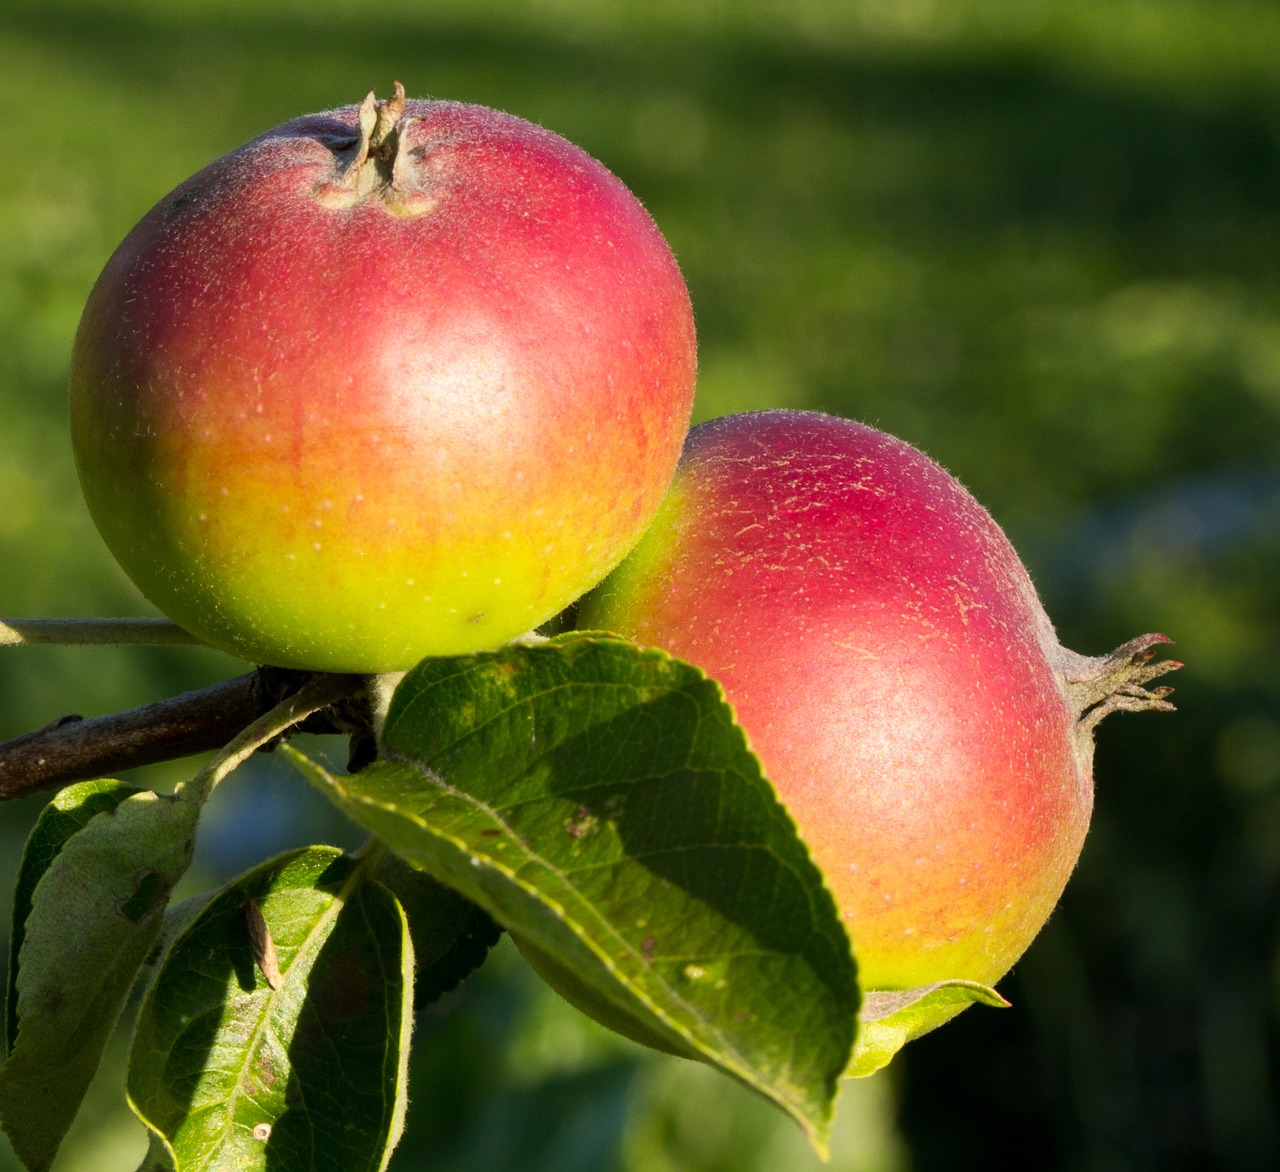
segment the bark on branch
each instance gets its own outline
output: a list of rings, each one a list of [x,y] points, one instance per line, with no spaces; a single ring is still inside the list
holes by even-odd
[[[163,646],[200,644],[201,641],[165,618],[129,618],[119,619],[99,618],[73,619],[9,618],[0,620],[0,646],[15,646],[41,644],[68,645],[96,645],[111,644]]]
[[[67,716],[42,729],[0,744],[0,801],[57,788],[75,781],[114,775],[122,770],[219,749],[311,678],[311,673],[261,669],[254,673],[117,714],[85,719]],[[323,719],[305,722],[307,731],[350,731],[351,723]]]

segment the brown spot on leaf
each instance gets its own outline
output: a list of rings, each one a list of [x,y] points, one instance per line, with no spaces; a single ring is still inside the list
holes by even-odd
[[[597,828],[599,823],[590,806],[584,804],[578,807],[573,816],[565,821],[565,830],[574,840],[579,840]]]
[[[270,1088],[277,1082],[279,1075],[267,1053],[263,1050],[258,1056],[256,1063],[256,1071],[259,1082],[264,1088]]]

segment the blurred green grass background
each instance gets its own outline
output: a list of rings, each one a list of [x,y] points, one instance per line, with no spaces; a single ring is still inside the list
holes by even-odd
[[[690,284],[701,342],[698,418],[771,405],[817,408],[869,421],[920,445],[973,488],[1022,550],[1068,645],[1095,654],[1149,629],[1178,640],[1180,713],[1109,721],[1099,740],[1095,826],[1059,913],[1002,987],[1014,1009],[972,1012],[908,1049],[885,1074],[845,1090],[833,1171],[1273,1169],[1280,1164],[1280,143],[1280,5],[1271,0],[385,0],[9,0],[0,13],[0,110],[9,133],[0,189],[0,616],[150,613],[105,552],[79,499],[65,425],[65,381],[71,338],[90,283],[130,224],[180,179],[256,133],[299,113],[354,101],[400,77],[412,95],[481,101],[546,125],[597,155],[642,197],[673,245]],[[418,1023],[409,1132],[392,1166],[468,1172],[798,1172],[818,1166],[782,1118],[703,1068],[646,1055],[590,1026],[539,986],[506,948],[474,980]],[[28,649],[0,654],[0,737],[20,734],[68,712],[108,712],[237,673],[244,666],[210,651]],[[225,788],[203,833],[200,875],[206,882],[293,843],[349,833],[265,759]],[[117,1046],[58,1167],[103,1172],[135,1167],[143,1144],[119,1094],[123,1045]],[[37,802],[0,808],[0,870],[6,889]],[[180,766],[145,773],[150,784],[171,784]]]

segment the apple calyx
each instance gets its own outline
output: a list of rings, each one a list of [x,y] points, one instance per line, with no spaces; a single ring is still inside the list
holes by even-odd
[[[337,176],[321,183],[316,190],[316,199],[324,206],[336,209],[350,208],[371,197],[379,198],[387,210],[395,215],[408,217],[424,214],[434,206],[434,200],[418,188],[409,170],[409,155],[405,146],[406,130],[421,119],[405,117],[406,95],[402,82],[395,81],[393,97],[383,100],[377,99],[375,91],[369,91],[359,109],[359,137],[340,148]]]
[[[1152,633],[1138,636],[1106,655],[1095,657],[1080,656],[1067,651],[1061,675],[1063,685],[1074,706],[1078,733],[1086,736],[1110,713],[1118,711],[1174,711],[1174,705],[1166,698],[1175,690],[1167,685],[1148,689],[1149,682],[1184,666],[1179,660],[1155,660],[1158,646],[1172,642],[1166,635]]]

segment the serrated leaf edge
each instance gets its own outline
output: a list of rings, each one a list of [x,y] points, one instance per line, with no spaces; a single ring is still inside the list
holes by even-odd
[[[855,950],[824,870],[818,864],[791,811],[782,799],[764,767],[720,682],[697,665],[673,655],[661,648],[638,643],[614,632],[570,630],[548,638],[537,637],[533,642],[512,641],[504,647],[477,653],[471,658],[476,659],[512,650],[534,650],[542,648],[596,648],[604,646],[623,646],[641,662],[648,661],[690,676],[693,681],[709,689],[718,703],[728,711],[741,749],[754,764],[759,779],[764,782],[773,798],[777,811],[784,817],[827,899],[842,938],[853,969],[852,975],[857,1004],[854,1013],[855,1023],[859,1020],[865,993],[857,979],[858,968]],[[404,695],[400,686],[406,679],[411,680],[414,671],[404,672],[389,702],[382,732],[404,716],[418,700],[421,694]],[[425,774],[453,794],[458,792],[427,766],[385,749],[380,732],[379,739],[380,755],[383,759],[405,765]],[[828,1132],[834,1116],[841,1075],[836,1074],[833,1081],[832,1094],[828,1100],[825,1114],[821,1121],[824,1132]],[[825,1146],[818,1143],[810,1129],[810,1123],[782,1102],[769,1095],[795,1118],[816,1148],[825,1152]],[[845,1069],[850,1065],[857,1051],[857,1024],[849,1037],[849,1051]],[[436,686],[465,675],[466,669],[459,669],[433,682]],[[311,760],[288,744],[283,747],[295,760]],[[433,756],[445,753],[456,746],[458,742],[433,747]],[[485,725],[508,713],[518,705],[514,704],[497,712]],[[567,916],[561,916],[563,922],[575,926],[575,932],[590,948],[590,944]],[[490,808],[483,803],[476,802],[467,795],[461,796],[492,815]],[[336,780],[335,776],[315,763],[325,778]],[[794,869],[775,854],[775,859],[794,874]],[[605,956],[604,963],[611,972],[615,971],[611,961]],[[507,830],[508,836],[521,846],[519,838]],[[505,823],[495,816],[493,820],[506,829]],[[474,735],[483,725],[469,731],[468,736]],[[472,856],[476,853],[464,847],[464,853]],[[496,870],[504,869],[494,861]],[[516,703],[528,703],[527,697]],[[808,890],[808,885],[801,881],[801,886]],[[759,1088],[756,1082],[749,1082],[751,1086]],[[624,987],[631,987],[619,978]],[[552,901],[541,900],[550,906]],[[633,956],[636,950],[628,948]],[[552,871],[560,872],[546,864]],[[566,886],[574,886],[566,880]]]
[[[71,839],[104,811],[99,811],[61,840],[53,854],[49,857],[40,876],[29,892],[26,911],[19,926],[16,902],[10,917],[9,946],[5,1003],[5,1024],[6,1056],[15,1049],[21,1025],[17,1018],[18,979],[21,967],[21,948],[25,941],[25,926],[34,907],[34,897],[39,884]],[[113,809],[142,789],[106,778],[74,783],[57,792],[42,811],[25,840],[15,885],[15,897],[28,862],[28,852],[37,831],[49,811],[69,812],[64,800],[75,792],[99,793],[112,792],[101,788],[105,783],[119,788],[114,791],[120,796]]]
[[[399,916],[401,925],[401,968],[402,986],[401,1025],[398,1050],[399,1060],[393,1109],[382,1159],[377,1172],[385,1172],[403,1133],[408,1105],[409,1057],[414,1020],[413,993],[416,963],[406,911],[393,891],[386,885],[373,878],[370,871],[364,882],[378,887],[386,893]]]
[[[510,868],[490,856],[472,849],[462,840],[434,828],[417,815],[393,805],[352,794],[334,774],[290,746],[284,746],[288,755],[306,776],[338,792],[345,801],[407,819],[433,837],[443,841],[474,861],[483,858],[485,864],[555,915],[581,941],[615,979],[663,1024],[713,1065],[726,1070],[785,1110],[801,1127],[824,1160],[828,1151],[827,1136],[833,1112],[834,1096],[829,1102],[825,1118],[813,1119],[774,1092],[771,1084],[761,1077],[734,1046],[726,1044],[725,1051],[737,1059],[728,1063],[684,1026],[675,1021],[618,969],[610,956],[595,945],[583,927],[556,901],[550,899],[535,887],[519,878]],[[386,755],[383,759],[424,774],[451,795],[487,813],[524,852],[528,858],[558,874],[570,889],[578,890],[558,869],[527,850],[507,825],[490,807],[453,787],[420,764],[396,755]],[[687,1006],[692,1017],[705,1021],[667,982],[662,982],[679,1004]],[[643,959],[610,925],[607,931],[623,945],[626,951],[643,963]],[[584,895],[583,903],[591,903]]]
[[[181,799],[176,796],[106,778],[74,782],[57,793],[45,809],[58,808],[66,812],[67,806],[58,806],[60,799],[64,799],[74,791],[89,790],[93,787],[107,784],[117,787],[118,800],[108,809],[98,811],[61,841],[57,850],[50,858],[39,879],[32,889],[28,918],[35,909],[38,896],[64,853],[78,837],[103,816],[113,816],[132,801],[153,799],[160,802],[180,803]],[[94,1065],[94,1074],[100,1068],[102,1055],[108,1040],[119,1026],[119,1022],[128,1002],[131,980],[119,998],[114,1014],[107,1024],[102,1040],[102,1046]],[[81,1090],[70,1120],[50,1158],[50,1163],[55,1160],[68,1131],[83,1106],[88,1087],[87,1083]],[[147,950],[133,970],[135,977],[145,966],[147,953],[159,937],[163,923],[163,913],[155,918],[151,933],[152,937]],[[6,1066],[17,1050],[22,1037],[22,1024],[19,1020],[13,1045],[2,1066]],[[118,949],[109,965],[100,975],[100,980],[117,971],[121,962],[121,957]],[[179,873],[179,878],[190,863],[191,842],[187,846],[187,859]],[[19,953],[26,951],[30,937],[25,931]],[[14,971],[17,977],[21,977],[21,955],[18,955],[18,964]],[[11,1134],[10,1140],[16,1151],[18,1146]],[[15,1000],[18,995],[17,984],[15,980],[14,991]],[[7,1134],[8,1125],[0,1125]],[[103,793],[108,791],[100,789],[93,792]],[[24,846],[23,859],[25,863],[26,851]],[[168,894],[164,901],[167,908]],[[41,1163],[40,1168],[49,1166]],[[31,842],[28,836],[27,845]]]
[[[262,1007],[245,1048],[248,1055],[255,1053],[269,1017],[269,1012],[288,981],[288,975],[299,958],[313,942],[318,928],[336,918],[349,896],[361,883],[368,880],[364,867],[357,865],[343,882],[330,907],[317,921],[302,943],[295,951],[288,968],[282,972],[283,981],[281,990],[268,989],[262,1003]],[[301,848],[284,853],[255,867],[228,882],[213,897],[206,906],[210,906],[244,880],[246,875],[265,870],[276,865],[282,865],[301,855],[311,853],[331,852],[335,859],[344,857],[344,852],[335,847],[315,846]],[[184,1167],[166,1136],[147,1117],[137,1104],[131,1092],[127,1092],[127,1100],[131,1109],[150,1132],[160,1138],[179,1172],[199,1172],[206,1164]],[[168,947],[164,960],[175,950],[180,942],[199,925],[206,909],[202,909]],[[384,1172],[394,1145],[389,1144],[384,1153],[384,1159],[378,1172]],[[233,1103],[239,1096],[238,1090],[225,1101]],[[404,923],[404,913],[392,896],[394,901]],[[154,981],[146,997],[151,998],[155,985]],[[242,1078],[238,1077],[235,1084],[238,1089],[242,1084]],[[403,1124],[403,1110],[397,1102]],[[412,952],[410,944],[409,961],[412,965]],[[397,1099],[403,1095],[398,1086]],[[407,1047],[403,1061],[407,1062]],[[247,1068],[242,1066],[241,1076]]]

